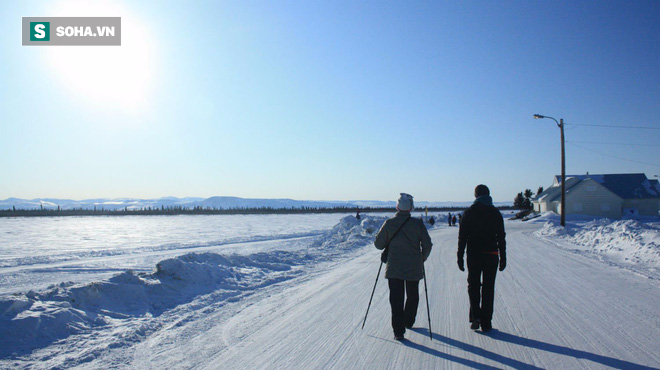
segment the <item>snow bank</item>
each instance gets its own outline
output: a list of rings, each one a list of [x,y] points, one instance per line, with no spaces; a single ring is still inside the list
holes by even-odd
[[[358,220],[352,216],[346,216],[334,227],[314,241],[308,249],[300,251],[285,251],[277,250],[245,255],[223,255],[211,253],[192,253],[160,261],[152,273],[137,273],[125,271],[106,280],[83,285],[70,283],[54,285],[43,291],[0,297],[0,358],[20,356],[73,335],[93,335],[100,329],[115,329],[120,326],[145,327],[135,324],[136,320],[149,320],[176,306],[194,301],[198,297],[214,292],[223,292],[218,299],[239,298],[243,294],[298,276],[316,263],[340,258],[349,252],[373,243],[376,234],[387,217],[368,217]]]
[[[660,279],[660,222],[644,222],[637,220],[625,220],[593,219],[574,217],[567,218],[566,228],[561,227],[559,223],[559,216],[553,213],[549,213],[531,221],[536,222],[544,222],[544,226],[535,233],[539,237],[561,241],[558,245],[583,254],[589,255],[618,266],[631,269],[652,278]]]
[[[387,218],[382,216],[371,216],[365,217],[359,220],[352,216],[346,216],[339,223],[332,228],[332,230],[314,243],[314,247],[327,248],[331,248],[343,250],[350,250],[372,243],[378,231]]]

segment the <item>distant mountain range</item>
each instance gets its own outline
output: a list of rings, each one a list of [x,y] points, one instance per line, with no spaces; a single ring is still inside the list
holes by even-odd
[[[79,200],[45,198],[29,199],[10,198],[0,201],[0,210],[15,209],[55,209],[59,208],[63,210],[73,209],[98,210],[102,209],[106,210],[127,209],[131,210],[147,208],[169,208],[173,207],[192,208],[196,207],[222,209],[247,208],[254,208],[267,207],[276,209],[291,208],[325,208],[342,207],[357,208],[362,207],[385,208],[395,208],[396,201],[372,201],[362,200],[340,201],[316,201],[285,199],[266,199],[244,198],[224,196],[216,196],[208,198],[188,197],[184,198],[168,197],[153,199],[123,198],[103,198]],[[427,207],[468,207],[472,202],[416,202],[415,206],[418,210]],[[498,202],[496,206],[510,206],[512,202]]]

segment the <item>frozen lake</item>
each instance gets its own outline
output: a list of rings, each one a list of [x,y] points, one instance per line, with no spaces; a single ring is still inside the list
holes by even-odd
[[[67,281],[78,282],[88,282],[100,280],[127,269],[144,272],[152,271],[156,263],[164,258],[196,251],[202,251],[245,254],[272,249],[292,250],[306,247],[314,237],[336,225],[345,214],[301,214],[295,215],[218,215],[66,217],[22,218],[0,218],[0,294],[23,292],[43,289],[49,285]]]

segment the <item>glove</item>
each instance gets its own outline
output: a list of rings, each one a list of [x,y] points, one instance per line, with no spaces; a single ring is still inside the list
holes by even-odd
[[[500,255],[499,267],[499,271],[503,271],[506,267],[506,254],[505,252],[501,252]]]
[[[461,271],[465,271],[464,264],[464,259],[463,254],[459,252],[457,255],[458,259],[457,260],[458,267]]]
[[[387,263],[388,259],[388,248],[385,248],[381,254],[381,262],[383,263]]]

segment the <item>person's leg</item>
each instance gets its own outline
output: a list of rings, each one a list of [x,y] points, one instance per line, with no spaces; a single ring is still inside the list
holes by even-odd
[[[399,279],[388,279],[388,283],[390,291],[390,301],[392,316],[392,326],[395,336],[403,336],[405,331],[404,312],[404,281]]]
[[[484,258],[483,271],[482,302],[481,315],[482,329],[487,330],[492,328],[491,324],[493,312],[495,281],[499,260],[497,255],[488,255]]]
[[[416,314],[418,309],[419,299],[419,281],[406,281],[406,291],[405,316],[405,326],[408,328],[412,328],[416,318]]]
[[[481,315],[481,310],[480,306],[481,296],[481,273],[482,275],[481,259],[477,256],[468,256],[467,260],[468,274],[468,292],[470,304],[470,322],[479,322]]]

